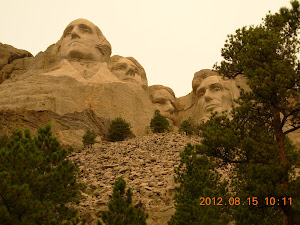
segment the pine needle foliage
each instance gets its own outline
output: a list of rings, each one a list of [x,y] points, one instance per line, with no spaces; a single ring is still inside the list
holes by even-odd
[[[162,114],[161,115],[159,110],[155,110],[154,115],[150,122],[150,127],[152,132],[155,133],[162,133],[170,130],[170,125],[168,120]]]
[[[92,146],[96,143],[96,139],[97,135],[94,131],[87,130],[85,134],[83,135],[82,140],[84,147],[92,148]]]
[[[132,192],[130,188],[125,191],[126,187],[126,183],[124,179],[120,177],[114,184],[112,200],[108,204],[109,211],[103,212],[102,217],[103,222],[108,225],[146,225],[146,220],[149,214],[145,214],[143,210],[139,207],[136,208],[132,203]],[[97,223],[101,225],[100,221]]]
[[[168,223],[170,225],[204,225],[209,224],[216,225],[227,224],[231,220],[230,211],[230,207],[224,205],[222,206],[217,204],[222,198],[222,205],[226,202],[230,196],[229,196],[227,188],[228,184],[226,181],[221,181],[221,176],[217,170],[217,164],[211,162],[208,157],[198,155],[196,146],[188,144],[183,152],[179,153],[181,158],[179,166],[175,171],[175,180],[180,186],[176,188],[175,203],[176,212]],[[208,203],[210,198],[210,204],[201,205],[199,204],[204,202],[201,199],[202,196],[204,199],[209,198],[207,201]],[[215,204],[211,202],[214,197],[215,199]]]
[[[222,159],[224,163],[235,165],[237,182],[234,190],[243,197],[256,196],[261,204],[256,206],[242,207],[236,213],[236,224],[296,224],[295,218],[299,215],[299,191],[295,192],[296,189],[300,190],[299,179],[293,171],[299,166],[299,158],[296,157],[297,153],[288,143],[287,134],[300,129],[300,68],[299,61],[300,41],[299,37],[300,17],[300,5],[298,0],[292,0],[290,8],[281,8],[278,13],[268,14],[260,25],[240,28],[235,34],[229,35],[222,51],[223,60],[220,65],[216,65],[215,69],[226,78],[234,78],[241,73],[248,79],[248,83],[252,91],[248,92],[241,91],[241,97],[237,102],[239,106],[232,111],[231,121],[225,116],[215,116],[204,125],[202,134],[204,138],[200,151],[204,154]],[[273,206],[264,204],[265,198],[272,196],[280,200]],[[294,201],[291,205],[285,204],[279,199],[292,197]]]
[[[123,118],[119,117],[112,121],[109,129],[108,140],[114,142],[118,141],[122,141],[124,140],[132,134],[131,127],[130,123],[126,122]]]
[[[32,137],[28,129],[23,132],[19,130],[10,138],[5,147],[0,149],[0,224],[5,225],[14,225],[18,224],[27,225],[39,224],[44,225],[52,224],[55,225],[76,223],[76,210],[69,205],[79,203],[80,197],[80,190],[83,190],[83,185],[77,182],[78,171],[75,165],[70,161],[66,159],[67,154],[67,150],[61,147],[57,139],[52,136],[50,124],[44,128],[40,128],[38,132],[37,136]]]

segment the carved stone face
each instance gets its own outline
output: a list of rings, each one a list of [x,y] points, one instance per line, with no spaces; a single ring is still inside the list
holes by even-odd
[[[61,44],[61,50],[60,48],[62,58],[73,59],[84,59],[94,61],[102,61],[102,54],[96,46],[100,43],[100,39],[97,32],[96,27],[94,24],[87,20],[82,19],[78,19],[70,23],[65,30],[63,36]]]
[[[125,58],[120,58],[113,66],[111,70],[120,80],[127,81],[131,81],[139,83],[143,83],[142,82],[141,76],[138,73],[138,69],[136,65],[130,60]]]
[[[232,97],[229,90],[228,91],[228,86],[226,89],[226,81],[221,79],[223,78],[219,76],[209,76],[203,80],[199,86],[196,91],[198,109],[200,114],[202,117],[207,116],[209,117],[211,111],[216,111],[221,113],[221,112],[226,110],[230,110],[233,104]]]
[[[152,97],[152,101],[154,104],[156,109],[158,109],[162,115],[166,117],[168,119],[173,120],[175,108],[175,97],[169,92],[165,89],[158,89],[160,90],[156,90],[151,93],[153,98]]]

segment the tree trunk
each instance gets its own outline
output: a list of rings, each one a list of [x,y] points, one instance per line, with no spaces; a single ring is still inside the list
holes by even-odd
[[[282,129],[280,125],[281,125],[280,112],[278,111],[274,113],[274,119],[275,125],[274,123],[276,141],[278,146],[280,150],[280,163],[285,166],[287,162],[287,160],[285,146],[284,142],[285,136]],[[292,207],[291,205],[287,205],[284,207],[283,214],[283,225],[292,225],[294,224],[293,217],[293,212]],[[282,183],[282,185],[285,190],[288,190],[288,178],[289,180],[288,174],[283,178]]]
[[[283,224],[286,225],[292,225],[294,224],[293,217],[293,213],[292,206],[290,205],[285,206],[288,208],[284,211],[286,212],[283,211]]]

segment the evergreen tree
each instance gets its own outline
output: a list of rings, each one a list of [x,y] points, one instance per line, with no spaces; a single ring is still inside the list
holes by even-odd
[[[97,143],[96,142],[96,140],[95,140],[97,136],[98,135],[94,132],[89,130],[87,130],[85,134],[84,134],[82,138],[84,140],[82,140],[84,147],[92,148],[93,144]]]
[[[112,121],[110,126],[109,133],[108,137],[109,141],[115,142],[116,141],[122,141],[126,138],[129,137],[130,134],[132,134],[131,129],[130,130],[131,126],[129,122],[128,124],[123,118],[119,117]]]
[[[243,117],[235,111],[231,114],[235,116],[230,120],[225,116],[218,116],[214,114],[211,119],[202,126],[202,134],[203,138],[201,145],[197,146],[198,152],[207,156],[214,157],[222,161],[221,165],[226,165],[230,164],[233,169],[232,174],[232,184],[231,188],[235,195],[239,197],[244,204],[235,208],[234,216],[237,224],[282,224],[282,213],[284,209],[291,206],[288,202],[284,203],[283,198],[289,199],[291,196],[293,200],[293,205],[296,209],[299,208],[299,194],[296,190],[300,188],[300,177],[291,179],[287,190],[282,184],[282,178],[288,174],[294,178],[294,169],[299,167],[299,156],[287,138],[286,141],[287,159],[290,164],[283,166],[280,162],[280,150],[277,145],[273,135],[263,121],[246,118]],[[266,204],[267,197],[276,199],[276,204]],[[256,197],[258,204],[253,203],[253,197]]]
[[[68,206],[71,204],[79,203],[80,196],[80,191],[84,187],[76,179],[78,174],[78,170],[74,164],[66,159],[67,152],[52,135],[50,125],[47,125],[44,129],[40,128],[37,136],[32,137],[28,129],[24,133],[21,131],[16,131],[4,148],[0,149],[0,224],[7,225],[11,225],[20,224],[24,225],[39,224],[63,224],[75,222],[76,210]]]
[[[126,183],[124,179],[120,177],[114,184],[112,200],[108,204],[109,211],[102,213],[102,219],[105,224],[110,225],[146,225],[146,220],[148,216],[141,208],[135,208],[132,202],[132,192],[130,188],[128,188],[125,194]],[[102,224],[99,220],[97,224]]]
[[[193,122],[191,118],[187,119],[189,120],[184,120],[181,124],[179,130],[180,133],[185,133],[186,135],[190,135],[194,133],[194,127]]]
[[[152,132],[157,133],[162,133],[170,130],[170,125],[168,120],[162,115],[161,115],[159,110],[155,110],[154,115],[154,116],[151,120],[150,125],[150,129],[151,127]]]
[[[228,196],[227,185],[228,185],[226,181],[221,181],[221,176],[216,169],[217,168],[216,163],[212,163],[207,157],[198,155],[196,147],[188,144],[183,152],[180,153],[181,160],[179,167],[175,171],[176,175],[174,180],[181,185],[176,188],[175,202],[176,212],[168,223],[170,225],[193,225],[210,224],[214,225],[227,224],[230,220],[230,207],[224,205],[228,202],[229,194]]]
[[[299,1],[293,0],[291,9],[281,8],[279,13],[268,14],[261,25],[241,28],[237,30],[235,35],[229,35],[222,52],[224,59],[219,66],[215,66],[216,70],[229,79],[241,74],[248,78],[248,83],[253,92],[247,93],[241,90],[241,98],[236,102],[240,105],[231,112],[232,121],[223,115],[219,116],[213,115],[211,119],[204,125],[202,134],[204,138],[199,149],[201,153],[221,159],[225,164],[229,163],[233,165],[236,175],[235,192],[245,199],[251,196],[257,196],[259,204],[238,207],[235,213],[237,224],[296,224],[295,218],[299,215],[299,202],[300,178],[293,175],[295,168],[299,167],[299,158],[287,139],[286,135],[300,128],[300,94],[299,90],[300,72],[299,60],[297,56],[299,52],[299,38],[300,12]],[[275,205],[266,204],[265,197],[273,197],[277,200]],[[283,199],[293,198],[293,204],[287,203]]]

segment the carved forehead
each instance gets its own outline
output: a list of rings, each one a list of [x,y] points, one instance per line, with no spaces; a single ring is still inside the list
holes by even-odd
[[[77,19],[73,21],[65,28],[69,28],[68,27],[82,24],[86,25],[94,29],[96,29],[96,25],[89,21],[85,19]]]
[[[90,29],[91,31],[91,33],[96,33],[99,38],[103,36],[102,32],[100,30],[96,25],[89,21],[85,19],[79,19],[72,21],[65,29],[62,36],[65,36],[65,33],[73,30],[74,26],[85,27]]]
[[[222,81],[221,77],[219,76],[210,76],[206,78],[205,78],[201,83],[199,87],[200,88],[204,87],[208,87],[213,84],[220,84],[222,85],[221,81]]]
[[[170,94],[168,90],[164,89],[158,89],[160,90],[155,90],[152,94],[154,102],[155,100],[164,99],[169,100],[174,103],[175,102],[175,98],[171,93]]]
[[[136,68],[138,67],[130,60],[125,58],[120,58],[120,59],[116,61],[116,65],[121,64],[125,64],[130,65]]]

